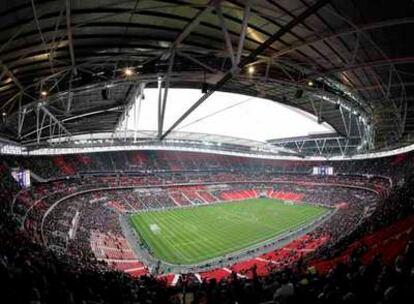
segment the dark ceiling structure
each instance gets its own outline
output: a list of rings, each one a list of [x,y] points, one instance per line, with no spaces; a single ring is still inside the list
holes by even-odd
[[[269,144],[286,148],[305,155],[348,154],[381,150],[410,143],[413,139],[414,123],[413,95],[414,87],[414,46],[409,40],[414,28],[414,3],[410,0],[248,0],[222,1],[218,0],[180,1],[114,0],[7,0],[0,3],[0,109],[2,116],[0,136],[5,140],[31,148],[47,145],[50,139],[102,132],[114,132],[138,95],[142,97],[145,87],[160,87],[157,140],[164,140],[174,136],[174,129],[215,91],[233,92],[268,98],[306,111],[316,116],[319,122],[328,122],[337,132],[328,136],[287,140],[270,140]],[[169,128],[163,128],[164,112],[177,101],[168,100],[168,88],[197,88],[206,93]]]

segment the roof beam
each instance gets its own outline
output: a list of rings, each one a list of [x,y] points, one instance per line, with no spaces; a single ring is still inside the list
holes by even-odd
[[[213,73],[215,73],[219,72],[218,70],[214,68],[209,66],[206,64],[202,62],[196,58],[184,52],[180,51],[177,50],[176,53],[177,55],[185,58],[197,64],[207,70]]]
[[[34,18],[29,21],[19,26],[18,28],[10,37],[6,42],[1,44],[0,47],[0,53],[4,53],[2,52],[10,46],[10,45],[23,31],[32,26],[32,23],[34,23],[36,18]],[[47,10],[42,8],[43,9],[38,10],[37,13],[39,18],[43,16],[47,13]],[[45,8],[48,8],[46,5]]]
[[[67,130],[65,126],[61,123],[61,121],[54,116],[47,108],[42,105],[39,105],[40,109],[45,113],[66,133],[71,136],[72,135],[71,132]]]
[[[231,60],[233,68],[235,68],[237,64],[234,53],[232,42],[226,26],[225,21],[223,16],[220,2],[216,2],[216,10],[219,21],[224,37],[224,38],[226,45],[227,51]]]
[[[246,0],[244,13],[242,22],[242,26],[240,35],[238,47],[236,57],[236,64],[238,64],[240,62],[243,49],[244,45],[245,38],[247,30],[248,22],[250,15],[251,0]]]
[[[73,39],[71,21],[72,23],[71,14],[71,0],[66,0],[65,6],[66,8],[66,23],[67,31],[68,43],[70,55],[72,66],[72,71],[74,75],[77,75],[76,65],[74,49],[73,43]]]
[[[0,65],[3,69],[3,72],[2,72],[0,80],[1,80],[1,78],[4,77],[5,74],[9,76],[15,84],[20,90],[23,90],[23,86],[20,82],[15,76],[11,70],[0,60]]]
[[[160,114],[158,123],[158,137],[161,137],[163,130],[165,113],[166,109],[168,94],[168,92],[170,84],[170,80],[175,58],[175,51],[173,50],[170,55],[169,62],[168,70],[166,75],[164,77],[164,82],[165,84],[162,101],[160,100],[159,106],[161,107],[159,110],[159,114]]]
[[[311,37],[305,38],[305,42],[301,41],[291,46],[281,50],[272,55],[271,58],[276,58],[281,56],[310,46],[318,43],[330,40],[336,38],[360,32],[369,31],[382,28],[414,23],[414,17],[409,18],[395,19],[379,22],[366,24],[358,26],[358,28],[350,27],[343,29],[338,30],[334,32],[329,33],[321,37],[321,35],[316,35]],[[264,62],[264,59],[259,60]]]
[[[307,78],[311,78],[324,76],[347,71],[360,69],[365,68],[369,68],[385,66],[391,65],[400,64],[414,63],[414,56],[409,57],[405,57],[391,58],[372,61],[359,63],[358,64],[348,65],[331,69],[326,70],[319,73],[317,72],[312,75],[308,75]]]
[[[69,123],[72,121],[81,119],[87,117],[102,114],[104,114],[108,112],[119,112],[123,110],[124,109],[122,106],[118,106],[114,107],[110,106],[112,107],[107,107],[102,109],[82,114],[69,117],[61,120],[62,123]],[[49,128],[53,124],[47,124],[49,125],[45,125],[39,130],[35,130],[27,133],[22,136],[18,138],[24,139],[36,133],[41,130]],[[23,127],[24,120],[23,122],[22,120],[22,126],[20,127]],[[22,110],[26,110],[25,106]],[[25,115],[27,114],[26,112]]]
[[[361,142],[361,138],[357,137],[349,137],[349,138],[338,136],[333,136],[329,137],[308,138],[304,137],[300,139],[296,138],[287,139],[273,143],[272,144],[276,147],[287,147],[293,150],[298,153],[302,153],[308,156],[315,155],[326,155],[339,153],[340,155],[344,156],[355,151]]]
[[[283,36],[290,31],[308,17],[330,2],[330,0],[320,0],[313,5],[308,7],[308,8],[295,18],[282,27],[274,34],[270,37],[257,48],[241,61],[237,66],[241,69],[254,60],[261,54],[271,45],[278,40]],[[221,88],[225,83],[233,77],[233,69],[227,72],[222,78],[197,101],[181,116],[177,120],[160,138],[161,140],[165,138],[170,133],[189,115],[199,106],[210,96],[217,90]]]
[[[174,48],[181,44],[188,36],[190,34],[194,27],[196,27],[201,21],[201,20],[205,14],[210,12],[212,9],[211,2],[213,1],[210,1],[205,8],[197,13],[191,21],[187,24],[183,30],[177,37],[172,45],[172,48]]]
[[[44,46],[44,51],[48,54],[49,54],[49,50],[47,46],[47,42],[43,34],[41,25],[40,24],[40,17],[36,8],[36,6],[34,0],[31,0],[31,5],[33,13],[34,19],[38,33],[42,42],[43,48]],[[56,72],[54,70],[53,61],[50,55],[47,56],[50,66],[51,71],[52,73]]]
[[[61,121],[57,118],[41,103],[39,103],[36,112],[36,127],[37,139],[37,143],[40,143],[41,135],[44,128],[44,124],[46,120],[46,117],[49,117],[50,122],[49,126],[52,126],[52,121],[59,127],[59,133],[61,132],[60,131],[64,131],[69,137],[69,139],[72,135],[70,131],[65,127]],[[40,120],[40,112],[41,110],[44,114],[41,123]],[[50,131],[49,136],[52,137],[54,131],[54,127],[52,132],[51,128],[48,130]]]

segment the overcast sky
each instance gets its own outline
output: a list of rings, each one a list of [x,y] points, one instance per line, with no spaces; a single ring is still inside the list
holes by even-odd
[[[296,109],[265,99],[230,93],[215,92],[177,127],[176,131],[184,131],[214,134],[230,136],[262,141],[270,139],[297,136],[301,136],[316,133],[334,132],[328,124],[318,124],[314,116]],[[135,130],[157,130],[158,89],[145,89],[145,99],[141,101],[140,111],[132,108],[129,116],[128,129]],[[200,90],[190,89],[169,89],[164,126],[164,130],[168,129],[182,113],[186,110],[203,95]],[[139,113],[135,117],[134,113]]]

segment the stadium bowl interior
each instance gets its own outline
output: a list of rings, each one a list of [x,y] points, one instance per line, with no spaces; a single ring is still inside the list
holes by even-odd
[[[414,28],[414,1],[404,0],[395,1],[295,0],[210,0],[184,1],[156,0],[5,0],[0,2],[0,259],[1,303],[131,303],[192,304],[339,303],[412,303],[414,288],[414,171],[413,45],[409,40]]]

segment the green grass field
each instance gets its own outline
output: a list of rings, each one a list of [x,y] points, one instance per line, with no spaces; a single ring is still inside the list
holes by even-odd
[[[277,236],[289,230],[294,229],[323,215],[329,209],[307,205],[289,205],[277,200],[261,198],[203,206],[192,208],[157,211],[135,214],[131,216],[131,221],[134,227],[149,246],[157,258],[172,264],[191,264],[218,257],[253,245]]]

